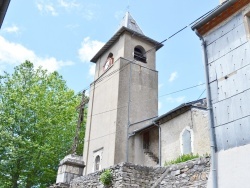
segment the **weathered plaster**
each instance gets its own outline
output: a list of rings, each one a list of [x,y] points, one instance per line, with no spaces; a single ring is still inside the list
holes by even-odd
[[[181,139],[180,135],[185,128],[188,127],[192,130],[193,134],[192,143],[192,150],[194,154],[198,154],[202,156],[202,155],[210,153],[209,140],[209,135],[208,122],[207,111],[199,109],[194,108],[160,125],[162,134],[161,136],[162,152],[162,164],[168,161],[175,159],[182,154],[181,146]]]
[[[103,148],[103,151],[101,165],[104,168],[122,162],[126,161],[127,126],[133,123],[157,116],[158,112],[158,103],[157,99],[158,93],[158,74],[155,70],[155,50],[153,50],[147,54],[147,63],[143,63],[138,61],[131,63],[126,59],[133,60],[133,51],[135,46],[140,45],[147,51],[155,46],[142,39],[134,36],[127,32],[124,32],[113,46],[100,57],[96,64],[96,68],[95,77],[96,83],[92,84],[91,88],[85,137],[84,152],[84,160],[86,163],[85,174],[93,172],[94,157],[93,152],[99,148]],[[105,72],[103,72],[103,66],[109,52],[114,53],[114,65]],[[132,148],[134,144],[139,144],[129,139],[129,162],[133,157],[133,153]],[[131,81],[129,84],[130,70],[131,65]],[[145,126],[145,124],[139,124],[135,126]],[[130,106],[128,109],[128,103],[130,102]],[[128,116],[128,110],[131,111]],[[129,101],[129,93],[130,95],[130,101]]]

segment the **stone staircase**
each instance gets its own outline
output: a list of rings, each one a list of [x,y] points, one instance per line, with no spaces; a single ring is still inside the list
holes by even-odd
[[[157,164],[159,164],[159,158],[152,152],[148,149],[144,149],[144,154],[146,155]]]

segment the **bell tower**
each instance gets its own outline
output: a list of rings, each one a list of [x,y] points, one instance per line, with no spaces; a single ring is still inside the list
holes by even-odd
[[[90,61],[96,63],[96,67],[94,81],[91,85],[89,98],[88,113],[85,135],[84,148],[84,161],[86,165],[84,172],[86,174],[100,170],[121,162],[132,162],[135,154],[131,149],[134,145],[128,137],[135,129],[139,129],[146,125],[145,122],[158,115],[158,74],[155,61],[156,57],[156,51],[164,45],[144,35],[142,31],[128,11],[122,21],[119,29],[112,37],[97,53]]]

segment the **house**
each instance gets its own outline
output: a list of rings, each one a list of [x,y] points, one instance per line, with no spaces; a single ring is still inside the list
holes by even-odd
[[[211,162],[212,174],[209,187],[249,187],[250,175],[248,171],[250,168],[250,161],[249,157],[250,153],[250,89],[250,44],[249,40],[250,32],[250,0],[229,0],[223,2],[220,6],[216,8],[192,27],[202,42],[206,72],[207,86],[207,95],[211,133]]]
[[[168,162],[177,158],[181,155],[186,154],[197,154],[201,156],[205,155],[210,153],[209,136],[208,118],[206,106],[206,98],[198,100],[183,104],[168,112],[154,119],[149,125],[142,128],[134,131],[131,138],[134,142],[132,152],[134,158],[131,162],[137,164],[148,166],[157,166],[155,165],[163,166],[165,162]]]
[[[3,21],[9,5],[10,1],[11,0],[1,0],[0,3],[0,28],[1,28]]]

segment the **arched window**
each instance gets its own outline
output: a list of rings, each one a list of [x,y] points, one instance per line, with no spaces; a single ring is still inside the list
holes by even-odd
[[[104,148],[102,147],[103,148],[99,148],[99,149],[94,151],[93,154],[93,158],[92,163],[93,161],[92,165],[93,164],[92,170],[93,172],[98,171],[100,171],[102,168],[102,160],[103,152]]]
[[[99,171],[100,169],[100,157],[98,154],[95,159],[95,171]]]
[[[146,63],[146,56],[145,49],[141,46],[136,46],[134,49],[134,59],[142,62]]]
[[[192,144],[193,140],[193,134],[192,130],[188,127],[187,127],[181,132],[180,136],[181,142],[181,150],[182,154],[189,154],[193,152],[193,146],[192,148],[193,142]]]

